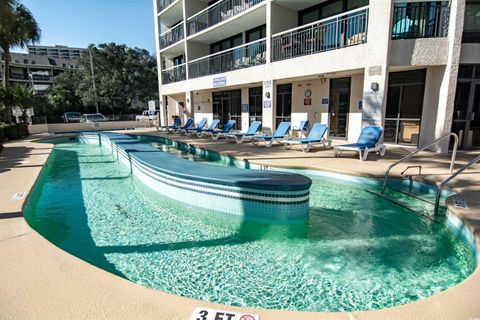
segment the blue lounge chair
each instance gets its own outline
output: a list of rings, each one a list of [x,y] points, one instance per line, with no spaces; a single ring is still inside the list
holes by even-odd
[[[300,145],[304,153],[305,152],[309,152],[312,147],[317,144],[322,144],[326,150],[327,146],[326,145],[327,143],[330,148],[332,140],[323,138],[328,130],[328,126],[324,124],[317,123],[313,125],[313,126],[310,132],[306,138],[295,139],[285,140],[283,142],[286,150],[290,149],[294,145]]]
[[[178,128],[181,124],[181,119],[179,118],[175,118],[174,120],[174,124],[171,126],[158,126],[157,129],[158,131],[162,131],[172,129],[174,130]]]
[[[236,143],[240,143],[239,144],[243,143],[245,139],[248,139],[254,136],[257,132],[261,126],[261,122],[259,121],[253,121],[250,126],[246,133],[227,134],[224,136],[228,139],[229,138],[235,139]]]
[[[378,152],[382,157],[386,154],[386,149],[384,145],[379,143],[381,137],[383,132],[383,128],[379,126],[365,126],[362,130],[357,142],[353,144],[343,145],[335,147],[335,157],[340,156],[343,151],[353,151],[358,152],[360,160],[365,161],[368,157],[368,152]]]
[[[295,136],[294,132],[298,132],[300,133],[300,137],[304,137],[303,133],[306,132],[304,133],[308,132],[309,122],[308,120],[303,120],[299,123],[301,124],[297,127],[298,126],[293,126],[291,130],[292,131],[292,135]]]
[[[221,137],[223,137],[231,131],[235,125],[235,120],[228,120],[223,129],[219,130],[215,130],[203,133],[203,136],[206,137],[210,136],[214,139],[217,140]]]
[[[176,128],[177,129],[167,129],[168,132],[175,132],[173,133],[180,131],[178,130],[183,130],[187,129],[191,127],[193,123],[193,121],[190,117],[185,124],[184,126]]]
[[[272,146],[273,142],[277,141],[280,142],[284,140],[288,133],[290,129],[290,122],[281,122],[276,130],[273,135],[269,136],[255,136],[251,137],[251,140],[254,145],[258,145],[261,142],[265,142],[265,147],[268,147],[267,148]]]
[[[220,121],[221,120],[216,119],[215,118],[207,129],[199,130],[201,131],[194,132],[192,133],[196,133],[198,137],[202,137],[203,135],[203,133],[210,132],[211,132],[215,131]],[[192,132],[188,131],[187,134],[191,133]]]
[[[202,118],[202,119],[199,123],[196,128],[179,129],[177,132],[178,133],[184,133],[186,134],[191,131],[196,132],[203,130],[203,129],[207,123],[207,118]]]

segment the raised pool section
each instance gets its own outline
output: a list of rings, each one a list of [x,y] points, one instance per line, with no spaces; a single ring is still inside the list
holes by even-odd
[[[79,134],[79,140],[84,143],[106,146],[111,150],[113,157],[126,166],[130,168],[131,173],[146,185],[165,196],[188,204],[215,211],[238,215],[254,220],[277,223],[286,223],[305,220],[309,214],[309,195],[312,182],[310,178],[299,174],[284,172],[277,172],[253,170],[245,170],[234,168],[213,166],[189,161],[158,150],[150,145],[141,142],[136,139],[126,135],[108,132],[85,132]]]

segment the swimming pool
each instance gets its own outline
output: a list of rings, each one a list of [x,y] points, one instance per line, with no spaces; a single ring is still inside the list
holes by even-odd
[[[157,194],[132,177],[128,168],[114,160],[109,150],[104,147],[78,144],[72,140],[57,143],[46,170],[31,199],[25,215],[31,226],[57,246],[97,266],[145,286],[188,297],[230,305],[308,311],[345,311],[378,309],[406,303],[430,296],[461,282],[476,268],[476,262],[467,245],[445,224],[431,223],[405,209],[365,191],[365,184],[371,186],[372,180],[349,181],[318,175],[309,176],[313,181],[310,197],[310,219],[303,224],[287,225],[267,225],[244,220],[236,216],[222,215],[185,205]]]

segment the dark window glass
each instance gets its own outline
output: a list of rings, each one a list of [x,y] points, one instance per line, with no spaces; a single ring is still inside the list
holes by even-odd
[[[480,65],[477,65],[475,69],[476,69],[475,74],[475,79],[480,79]]]
[[[366,6],[369,4],[369,0],[348,0],[347,5],[347,10],[353,10],[362,7]]]
[[[321,7],[321,19],[326,18],[331,16],[336,15],[341,13],[343,9],[343,5],[342,1],[335,1],[335,2],[325,5]]]
[[[276,114],[278,116],[290,116],[291,114],[291,110],[292,88],[292,84],[284,84],[282,85],[278,85],[277,88],[277,93]]]
[[[257,116],[262,115],[263,90],[263,88],[261,87],[258,87],[254,88],[250,88],[249,91],[249,110],[250,116]]]
[[[480,33],[480,1],[467,1],[465,9],[464,30],[464,32],[473,32]]]
[[[266,37],[266,27],[267,26],[263,25],[262,26],[249,30],[246,32],[246,36],[247,42],[250,42],[262,39]]]
[[[460,65],[459,68],[458,74],[458,78],[465,79],[470,79],[472,78],[474,66],[472,65]]]

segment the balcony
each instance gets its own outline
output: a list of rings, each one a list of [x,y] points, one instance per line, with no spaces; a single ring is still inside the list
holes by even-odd
[[[174,2],[177,0],[158,0],[158,12],[160,12],[162,11],[169,6]]]
[[[445,37],[448,35],[450,8],[450,4],[440,1],[431,1],[427,2],[418,2],[402,3],[396,2],[394,9],[393,18],[392,39],[409,39],[422,38]]]
[[[190,79],[227,72],[250,67],[265,64],[266,62],[266,39],[261,39],[217,53],[191,61],[189,64],[189,77]]]
[[[295,28],[272,36],[272,61],[279,61],[309,55],[359,44],[366,43],[367,39],[368,15],[368,7],[363,7]]]
[[[52,79],[50,75],[37,75],[33,74],[32,77],[34,81],[52,81]]]
[[[160,35],[160,45],[161,49],[167,48],[168,47],[184,39],[184,23],[182,22],[176,26],[168,30]]]
[[[192,35],[206,29],[241,13],[245,11],[259,3],[263,2],[265,0],[224,0],[212,5],[191,17],[187,21],[188,35]]]
[[[10,73],[9,77],[10,79],[19,80],[28,80],[28,79],[24,74],[14,73]]]
[[[162,70],[162,84],[168,84],[186,80],[186,63],[169,68]]]

